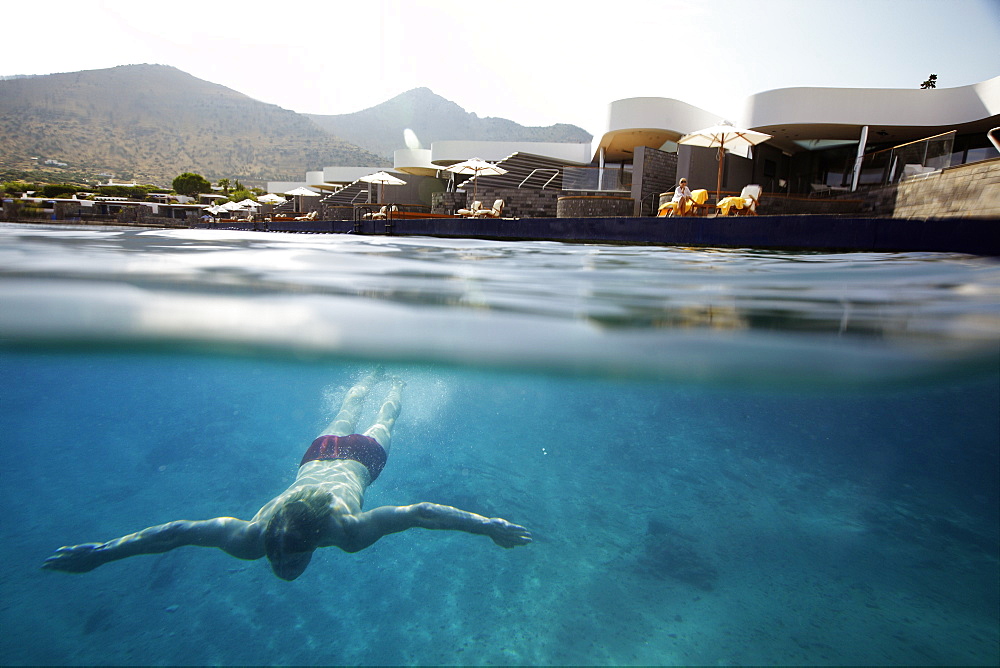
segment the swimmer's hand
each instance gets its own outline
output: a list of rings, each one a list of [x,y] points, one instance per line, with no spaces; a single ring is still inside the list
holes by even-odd
[[[530,543],[532,539],[529,531],[524,527],[509,522],[501,518],[490,518],[486,530],[487,535],[498,545],[504,548],[510,548]]]
[[[43,569],[75,573],[81,573],[93,570],[108,561],[100,551],[104,544],[92,543],[86,543],[78,545],[61,547],[51,556],[46,559],[42,566]]]

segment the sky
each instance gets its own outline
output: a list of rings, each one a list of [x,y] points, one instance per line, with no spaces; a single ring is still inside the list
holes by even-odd
[[[598,137],[605,131],[609,102],[629,97],[664,97],[682,100],[729,120],[737,119],[747,95],[784,87],[915,88],[934,72],[940,89],[968,85],[1000,75],[1000,0],[618,0],[598,2],[575,0],[319,0],[312,2],[225,2],[176,0],[166,3],[53,0],[29,21],[7,21],[0,43],[0,76],[79,71],[139,63],[165,64],[268,103],[303,113],[342,114],[369,108],[413,88],[426,87],[477,115],[507,118],[523,125],[577,124]]]

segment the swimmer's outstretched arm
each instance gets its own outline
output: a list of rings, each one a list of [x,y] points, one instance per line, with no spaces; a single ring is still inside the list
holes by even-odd
[[[41,568],[69,572],[88,572],[106,563],[141,554],[158,554],[183,546],[190,545],[219,548],[238,558],[251,560],[263,557],[264,553],[259,533],[251,523],[231,517],[221,517],[202,521],[181,520],[155,526],[103,543],[90,543],[61,547],[43,563]]]
[[[415,528],[438,530],[452,530],[489,536],[498,546],[510,548],[531,543],[531,533],[525,528],[500,518],[489,518],[449,506],[423,502],[408,506],[384,506],[359,514],[353,533],[354,540],[350,546],[344,547],[346,551],[353,552],[369,546],[383,536]]]

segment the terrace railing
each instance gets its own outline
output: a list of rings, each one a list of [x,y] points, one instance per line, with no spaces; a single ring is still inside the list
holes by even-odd
[[[895,184],[904,179],[936,172],[950,166],[956,130],[863,155],[859,167],[860,171],[859,186],[879,186]]]
[[[563,190],[609,191],[630,192],[632,185],[632,173],[630,169],[623,169],[619,167],[610,168],[578,167],[566,167],[563,171]]]

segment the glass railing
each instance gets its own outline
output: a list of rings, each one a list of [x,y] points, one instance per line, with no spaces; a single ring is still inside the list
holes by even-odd
[[[611,168],[577,167],[564,167],[562,190],[611,191],[631,191],[632,183],[632,173],[630,167],[625,169],[618,167]]]
[[[877,186],[895,184],[903,180],[937,172],[951,165],[956,131],[949,132],[866,154],[860,162],[859,186]]]

